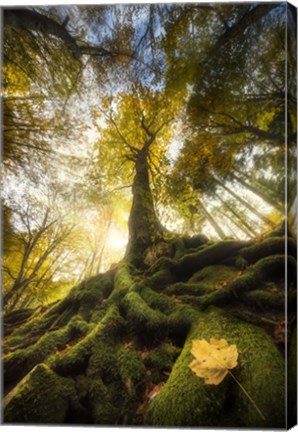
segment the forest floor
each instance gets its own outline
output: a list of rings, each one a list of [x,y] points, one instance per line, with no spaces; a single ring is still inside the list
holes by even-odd
[[[296,244],[291,238],[287,238],[288,287],[285,291],[285,245],[284,228],[279,228],[264,237],[248,242],[230,240],[211,242],[203,236],[188,238],[173,237],[167,241],[169,248],[162,248],[168,256],[158,256],[158,249],[152,250],[137,268],[125,259],[107,272],[91,278],[74,287],[64,299],[46,307],[35,310],[17,310],[4,316],[3,364],[4,368],[4,423],[39,424],[74,424],[233,427],[285,428],[285,354],[289,348],[291,360],[295,358]],[[192,340],[224,339],[238,349],[238,363],[233,372],[234,378],[229,374],[219,385],[208,385],[191,370],[189,365],[194,358],[192,354]],[[285,309],[286,305],[289,316],[286,324]]]

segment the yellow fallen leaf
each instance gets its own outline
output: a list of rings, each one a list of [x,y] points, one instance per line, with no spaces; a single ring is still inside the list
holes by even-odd
[[[237,365],[238,353],[236,345],[229,345],[225,339],[219,339],[211,338],[209,343],[206,339],[192,341],[192,346],[191,353],[194,355],[195,359],[188,365],[195,374],[199,377],[204,378],[206,384],[212,384],[216,385],[220,384],[228,373],[234,380],[252,404],[263,420],[266,419],[264,415],[253,399],[250,395],[234,375],[228,370],[235,368]]]
[[[229,345],[225,339],[219,339],[211,338],[209,343],[206,339],[192,341],[192,347],[191,352],[195,358],[189,365],[192,371],[199,377],[204,378],[206,384],[212,384],[217,385],[221,383],[230,370],[237,366],[238,353],[236,345]]]

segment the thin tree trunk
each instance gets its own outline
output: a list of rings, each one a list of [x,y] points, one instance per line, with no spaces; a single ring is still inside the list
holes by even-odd
[[[247,236],[250,238],[253,238],[253,236],[249,231],[244,228],[243,227],[240,223],[235,221],[232,217],[232,216],[228,214],[221,210],[219,210],[219,213],[225,218],[229,220],[229,222],[230,222]],[[234,236],[235,234],[235,238],[239,239],[239,237],[229,226],[229,228]]]
[[[273,199],[263,192],[258,188],[248,183],[240,177],[238,176],[233,173],[231,173],[231,177],[247,189],[249,190],[259,197],[264,201],[281,213],[284,213],[284,209],[282,205],[279,204]]]
[[[246,201],[239,196],[218,179],[216,178],[215,177],[216,182],[232,196],[237,200],[257,217],[260,219],[270,227],[274,227],[275,225],[271,220],[262,214]]]
[[[222,229],[220,227],[215,220],[202,203],[198,198],[196,204],[198,208],[204,215],[210,224],[214,229],[218,235],[220,239],[224,239],[226,236]]]
[[[240,216],[229,204],[218,195],[214,194],[215,197],[219,200],[220,200],[224,207],[228,209],[235,217],[240,223],[234,224],[236,225],[246,234],[251,238],[255,237],[257,236],[257,232],[245,221],[245,219]]]

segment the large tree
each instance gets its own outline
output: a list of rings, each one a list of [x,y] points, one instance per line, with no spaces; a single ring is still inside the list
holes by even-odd
[[[258,156],[264,155],[264,148],[281,145],[276,121],[281,112],[282,88],[275,98],[271,92],[262,102],[263,112],[258,116],[261,95],[244,94],[247,90],[257,90],[260,76],[279,85],[279,58],[266,76],[266,65],[261,64],[249,88],[246,80],[257,61],[258,45],[271,59],[278,49],[276,45],[267,50],[272,31],[284,25],[288,7],[284,5],[161,5],[18,9],[4,10],[7,94],[14,84],[10,75],[21,69],[24,82],[20,87],[27,103],[21,110],[14,104],[6,111],[15,131],[7,129],[7,171],[16,172],[30,162],[37,169],[42,164],[51,179],[56,165],[44,161],[44,153],[73,151],[69,158],[84,175],[75,185],[67,186],[65,174],[58,180],[59,200],[68,199],[69,211],[78,211],[80,204],[96,197],[99,206],[114,200],[132,200],[128,220],[128,242],[122,258],[107,271],[82,280],[62,299],[39,309],[17,309],[4,314],[4,421],[15,423],[55,423],[172,426],[283,427],[287,424],[284,401],[286,392],[285,353],[295,354],[295,241],[289,237],[287,222],[281,222],[281,202],[275,202],[266,187],[259,186],[264,176],[253,177],[254,148]],[[51,134],[39,145],[41,133],[35,134],[38,105],[28,102],[32,91],[39,92],[48,100],[53,95],[61,104],[42,111],[53,125]],[[83,160],[73,146],[73,139],[84,133],[84,121],[96,127],[97,139]],[[40,226],[29,230],[24,252],[51,227],[46,210]],[[102,254],[95,250],[83,259],[83,273],[99,267]],[[169,218],[177,229],[180,221],[192,230],[172,232],[166,222]],[[210,239],[200,231],[206,221],[216,233]],[[30,145],[22,144],[20,121],[26,117],[25,136]],[[241,46],[250,54],[251,66],[240,57]],[[228,221],[229,232],[245,239],[226,237],[225,217]],[[233,53],[238,67],[227,66]],[[266,172],[265,180],[274,182],[274,173]],[[56,86],[60,74],[66,80],[62,87]],[[262,208],[251,198],[252,193],[258,195]],[[288,287],[285,291],[285,261],[288,272]],[[23,51],[16,45],[16,41],[23,41]],[[229,79],[223,87],[223,72]],[[290,314],[286,324],[285,305]],[[45,75],[39,77],[41,63]],[[285,260],[285,238],[287,242],[287,256]],[[294,418],[290,404],[290,422]],[[69,100],[76,102],[72,111]],[[29,264],[33,275],[36,266]],[[280,212],[274,216],[273,207]]]

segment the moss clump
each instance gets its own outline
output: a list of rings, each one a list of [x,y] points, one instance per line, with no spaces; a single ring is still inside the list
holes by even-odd
[[[98,302],[102,301],[105,296],[109,291],[104,283],[104,279],[100,275],[88,279],[81,283],[75,297],[75,300],[78,304],[78,313],[87,321],[90,319],[93,309]],[[112,284],[111,287],[112,290]]]
[[[209,289],[204,286],[204,284],[196,283],[190,283],[178,282],[174,284],[167,287],[164,291],[166,294],[171,295],[199,295],[197,296],[203,295],[209,292]]]
[[[183,239],[177,236],[176,236],[170,240],[170,241],[174,248],[174,252],[173,257],[175,260],[179,259],[184,255],[185,251],[185,245]]]
[[[174,266],[173,271],[176,276],[186,278],[193,274],[194,272],[199,270],[206,266],[213,265],[222,261],[226,258],[227,255],[232,254],[238,252],[242,248],[247,245],[247,242],[233,241],[228,240],[216,243],[196,252],[186,255]]]
[[[188,305],[181,304],[177,304],[175,310],[170,314],[169,319],[169,339],[173,341],[179,347],[183,345],[191,327],[192,323],[196,321],[198,315],[196,310],[192,307]]]
[[[149,354],[145,361],[145,366],[151,370],[151,379],[153,383],[158,383],[166,380],[166,373],[168,374],[171,372],[173,365],[181,351],[181,349],[169,343],[165,343],[157,348],[149,352]]]
[[[281,254],[285,255],[285,246],[287,241],[287,249],[288,255],[296,256],[296,246],[294,241],[292,238],[280,237],[269,237],[263,241],[248,247],[241,250],[241,256],[245,258],[250,264],[252,264],[265,257],[272,255]]]
[[[88,393],[88,398],[91,410],[93,423],[103,425],[110,425],[118,423],[119,415],[119,407],[117,404],[119,397],[119,390],[118,392],[118,396],[116,390],[113,391],[112,386],[105,385],[100,377],[96,377],[98,378],[94,378],[90,381],[90,385]],[[119,400],[119,404],[121,403]]]
[[[170,269],[167,267],[163,267],[165,268],[161,268],[154,273],[146,280],[146,284],[156,291],[160,292],[164,290],[164,287],[173,281],[173,276]]]
[[[188,337],[181,354],[177,360],[168,381],[150,405],[145,418],[145,425],[162,426],[214,426],[276,428],[285,427],[284,406],[280,401],[284,400],[285,392],[284,362],[280,353],[270,338],[262,329],[235,319],[215,309],[200,314]],[[266,419],[262,419],[260,415],[236,383],[228,376],[219,386],[205,385],[203,380],[197,377],[188,366],[193,358],[190,352],[192,339],[210,339],[211,337],[224,338],[230,343],[236,344],[239,353],[238,366],[233,372],[239,381],[248,392],[264,415]]]
[[[285,268],[285,257],[282,255],[273,255],[259,260],[256,264],[222,289],[201,297],[201,303],[204,308],[210,305],[223,305],[230,301],[240,298],[246,292],[263,286],[265,281],[274,280],[274,278],[279,278],[284,276]],[[293,257],[289,257],[290,263]]]
[[[142,361],[139,353],[131,349],[121,347],[117,353],[117,362],[119,373],[121,377],[122,381],[125,386],[127,390],[128,394],[138,394],[139,392],[144,390],[145,378],[146,369]]]
[[[75,397],[74,384],[73,380],[60,377],[44,364],[39,364],[7,395],[4,401],[4,423],[32,423],[44,424],[53,423],[58,424],[64,421],[69,404],[71,398]]]
[[[174,259],[166,257],[161,257],[146,271],[146,275],[152,278],[152,276],[153,276],[161,271],[161,270],[168,273],[166,274],[171,274],[171,270],[174,268],[177,263]]]
[[[132,272],[133,268],[130,264],[126,263],[124,263],[117,271],[117,272],[114,279],[114,288],[108,300],[111,302],[117,302],[117,300],[121,300],[126,293],[133,287],[134,283],[133,277],[132,276]]]
[[[125,311],[127,319],[130,323],[132,328],[140,338],[148,343],[153,343],[157,340],[162,340],[166,338],[168,330],[168,320],[166,316],[157,310],[150,308],[137,292],[129,292],[124,299],[122,305]]]
[[[42,334],[46,331],[53,326],[53,325],[67,309],[72,306],[73,302],[73,298],[71,292],[64,300],[56,302],[55,304],[48,309],[45,313],[40,315],[39,313],[23,325],[21,326],[12,333],[10,337],[16,337],[20,336],[31,337]]]
[[[202,269],[194,273],[191,277],[188,282],[191,283],[204,282],[204,286],[211,289],[214,289],[215,285],[219,284],[226,281],[234,278],[237,274],[238,270],[232,267],[221,265],[210,265],[212,266],[207,266]]]
[[[111,305],[100,322],[96,325],[91,325],[91,331],[68,351],[65,354],[62,358],[58,358],[53,366],[59,373],[68,374],[77,373],[86,369],[90,357],[97,346],[103,339],[108,338],[112,344],[114,343],[125,329],[125,321],[120,315],[118,307],[115,305]]]
[[[168,296],[164,295],[161,293],[157,293],[151,289],[145,286],[143,286],[139,293],[140,295],[150,308],[156,310],[156,309],[163,313],[167,315],[174,311],[175,307],[175,303]]]
[[[294,427],[297,423],[297,331],[296,326],[291,336],[290,342],[288,362],[288,373],[287,377],[288,393],[288,402],[287,406],[288,412],[288,421],[287,428]]]
[[[273,294],[267,291],[261,290],[254,290],[243,294],[241,300],[245,303],[249,305],[255,305],[264,309],[270,309],[275,308],[284,309],[285,303],[285,297],[280,294]]]
[[[129,424],[133,423],[133,419],[139,402],[145,390],[146,370],[139,353],[133,350],[129,349],[120,348],[117,354],[117,363],[119,372],[123,386],[123,392],[124,396],[121,409],[123,414],[122,415],[124,424]]]
[[[26,320],[32,316],[35,311],[35,309],[20,309],[4,314],[3,319],[3,321],[4,325],[9,324],[16,324],[21,323],[21,322]]]
[[[5,380],[5,384],[13,382],[17,379],[21,378],[37,364],[44,361],[46,357],[53,353],[54,350],[63,350],[68,342],[69,342],[76,337],[85,335],[89,330],[89,326],[77,316],[69,322],[67,326],[55,331],[45,333],[39,340],[26,348],[17,350],[13,353],[6,355],[4,359]]]

